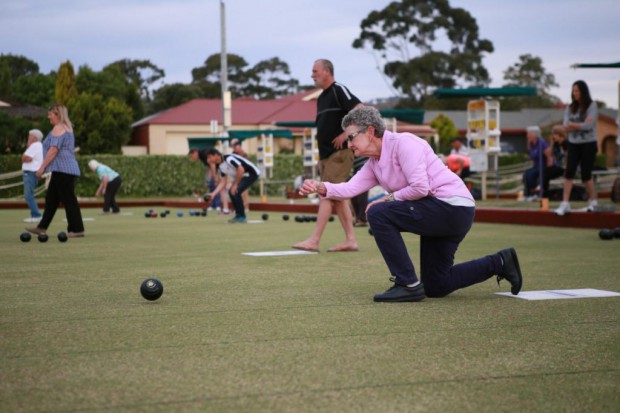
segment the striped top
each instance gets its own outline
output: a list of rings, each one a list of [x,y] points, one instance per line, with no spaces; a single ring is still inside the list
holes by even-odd
[[[80,177],[80,170],[74,154],[75,144],[75,135],[71,132],[65,131],[62,135],[54,136],[51,131],[46,137],[42,143],[43,145],[44,158],[46,157],[48,152],[51,147],[57,147],[58,151],[57,155],[47,167],[45,172],[59,172]]]
[[[238,155],[235,154],[225,155],[224,154],[222,162],[218,166],[218,170],[221,176],[230,176],[233,180],[236,176],[238,167],[241,166],[244,170],[249,176],[256,176],[256,177],[260,175],[260,169],[252,163],[246,159]]]

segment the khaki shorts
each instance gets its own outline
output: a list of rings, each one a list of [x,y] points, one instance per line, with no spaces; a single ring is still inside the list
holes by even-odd
[[[354,158],[353,152],[349,149],[344,149],[336,152],[331,155],[327,159],[319,160],[319,168],[321,181],[333,183],[337,183],[346,182],[350,176]]]

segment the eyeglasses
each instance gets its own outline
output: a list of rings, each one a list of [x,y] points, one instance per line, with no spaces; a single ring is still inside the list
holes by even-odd
[[[352,142],[355,137],[362,133],[364,133],[367,131],[365,130],[359,130],[357,131],[352,133],[347,136],[347,140],[350,144]]]

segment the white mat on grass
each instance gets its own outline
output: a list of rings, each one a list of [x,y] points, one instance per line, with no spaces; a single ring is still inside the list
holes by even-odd
[[[526,291],[522,291],[517,295],[513,295],[508,292],[496,293],[494,294],[515,298],[527,300],[540,300],[563,299],[586,298],[595,298],[620,296],[620,293],[602,290],[587,288],[589,289],[577,289],[555,290]]]
[[[317,254],[317,252],[297,250],[287,250],[285,251],[278,251],[256,252],[250,252],[242,253],[242,255],[255,256],[281,256],[298,255],[302,255]]]

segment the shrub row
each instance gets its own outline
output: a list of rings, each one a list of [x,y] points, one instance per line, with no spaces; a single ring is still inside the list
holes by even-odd
[[[76,156],[82,174],[76,185],[76,192],[78,196],[86,197],[93,196],[99,184],[99,179],[88,167],[88,162],[92,159],[107,165],[121,174],[123,182],[119,191],[119,197],[184,197],[192,195],[197,188],[204,192],[204,186],[205,166],[200,162],[192,162],[185,156],[157,155],[143,156],[99,155],[97,156]],[[292,181],[297,176],[303,173],[302,158],[297,155],[276,155],[274,159],[273,174],[271,180],[278,181]],[[0,173],[16,171],[21,170],[21,157],[17,155],[5,155],[0,157]],[[21,185],[13,188],[0,191],[0,198],[9,198],[21,195],[23,191]],[[268,195],[280,195],[284,192],[286,183],[275,185],[266,185],[265,190]],[[257,182],[252,187],[250,193],[254,195],[259,193],[259,186]],[[14,182],[22,179],[20,178],[8,182]],[[0,186],[9,183],[3,181]]]

